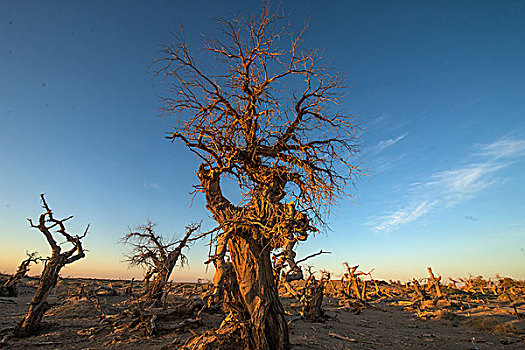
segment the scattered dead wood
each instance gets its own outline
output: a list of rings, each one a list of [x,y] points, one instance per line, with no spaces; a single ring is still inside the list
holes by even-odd
[[[362,347],[381,348],[392,344],[391,331],[397,324],[391,319],[403,316],[396,314],[402,309],[420,318],[420,322],[409,321],[409,317],[402,317],[406,333],[398,329],[401,348],[417,348],[422,344],[413,337],[432,342],[437,347],[453,347],[452,343],[431,335],[421,334],[420,329],[413,332],[411,328],[430,328],[426,333],[443,335],[457,333],[451,328],[449,333],[442,327],[461,327],[461,334],[472,332],[487,334],[477,341],[482,346],[489,341],[521,344],[520,335],[523,330],[524,296],[522,292],[523,282],[499,278],[485,279],[484,287],[486,294],[482,294],[477,287],[475,293],[467,293],[457,289],[440,286],[446,298],[437,298],[431,279],[423,278],[419,280],[421,288],[430,296],[428,300],[412,300],[413,286],[395,282],[375,281],[380,291],[378,297],[370,272],[359,276],[361,296],[366,279],[366,301],[347,297],[337,293],[340,287],[340,281],[326,281],[322,309],[327,316],[323,325],[309,323],[305,317],[301,317],[304,305],[290,298],[283,298],[287,312],[286,319],[292,333],[291,340],[296,348],[323,347],[351,346],[349,341],[328,336],[328,332],[355,339]],[[135,297],[128,299],[124,297],[96,296],[92,293],[99,286],[111,286],[116,290],[123,291],[130,281],[93,281],[65,279],[57,285],[57,301],[46,315],[45,332],[68,334],[67,338],[52,336],[47,339],[28,338],[24,339],[3,338],[3,344],[10,348],[22,348],[24,344],[30,346],[42,340],[64,342],[56,348],[68,348],[75,347],[70,337],[79,334],[78,343],[87,348],[104,344],[108,347],[161,346],[180,349],[192,337],[192,341],[200,340],[204,343],[193,342],[189,348],[206,345],[208,349],[229,348],[243,348],[246,340],[236,338],[242,333],[229,334],[210,330],[224,320],[222,326],[229,330],[234,328],[235,319],[205,307],[204,296],[211,290],[206,283],[170,283],[172,292],[162,305],[152,305]],[[291,285],[302,294],[306,282],[313,287],[312,279],[308,280],[309,272],[305,270],[306,281],[296,281]],[[488,291],[495,286],[501,293],[504,289],[513,296],[514,302]],[[4,298],[9,301],[0,308],[20,308],[20,299]],[[26,292],[34,281],[26,279],[29,284],[23,287],[22,298],[27,298]],[[77,291],[84,286],[85,297],[77,300]],[[383,318],[376,311],[382,310],[392,314]],[[384,330],[391,338],[375,337]],[[82,328],[74,328],[80,319],[84,319]],[[436,318],[439,322],[423,323],[423,321]],[[0,339],[13,328],[9,331],[0,330]],[[439,324],[441,329],[437,334],[434,326]],[[409,334],[413,341],[402,337]],[[456,288],[462,288],[462,283],[457,283]],[[62,330],[56,327],[68,324]],[[135,282],[137,290],[143,288]],[[321,275],[315,274],[316,279],[320,280]],[[11,301],[17,301],[18,307]],[[2,323],[8,325],[5,318]]]
[[[37,225],[33,224],[32,220],[28,219],[31,227],[39,230],[45,237],[52,250],[52,254],[43,271],[36,291],[30,305],[28,313],[15,329],[13,334],[17,337],[23,337],[32,335],[38,332],[43,315],[50,307],[47,301],[48,296],[51,290],[56,286],[59,276],[60,270],[66,265],[74,262],[85,257],[84,251],[81,241],[87,234],[89,229],[89,224],[82,235],[72,235],[67,232],[64,223],[73,217],[71,216],[61,220],[55,218],[45,199],[44,194],[40,195],[45,212],[41,214]],[[57,228],[57,232],[73,246],[68,250],[62,253],[62,249],[55,239],[50,229]]]
[[[182,302],[172,303],[159,307],[147,301],[136,298],[130,300],[128,305],[117,313],[109,315],[105,312],[97,296],[89,299],[100,313],[100,325],[83,331],[79,334],[86,336],[90,336],[104,332],[118,337],[126,334],[140,337],[141,336],[153,337],[165,332],[184,331],[201,325],[200,314],[204,308],[204,301],[200,298],[196,296]],[[175,325],[171,324],[175,319],[183,319]]]
[[[99,286],[93,290],[93,294],[100,296],[115,296],[119,295],[119,292],[110,286],[106,286],[102,285],[103,286]]]
[[[351,342],[357,342],[357,340],[353,338],[351,338],[344,336],[338,334],[333,332],[328,333],[329,336],[339,339]]]
[[[181,350],[192,350],[196,349],[203,350],[232,350],[249,349],[254,346],[249,341],[250,338],[248,333],[247,333],[250,328],[247,324],[236,322],[227,322],[216,330],[207,331],[188,340],[181,348]]]

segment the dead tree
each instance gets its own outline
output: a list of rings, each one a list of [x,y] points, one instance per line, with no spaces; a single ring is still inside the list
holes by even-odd
[[[293,250],[294,246],[298,241],[287,241],[287,242],[281,252],[273,255],[273,266],[276,277],[279,280],[288,282],[297,280],[301,280],[304,278],[302,270],[300,264],[310,259],[323,254],[331,254],[331,252],[321,250],[318,252],[307,256],[297,261],[295,260],[296,254]]]
[[[413,287],[415,294],[415,298],[419,300],[426,300],[428,299],[428,295],[426,293],[421,287],[418,280],[414,278],[413,279],[412,284],[413,282]]]
[[[134,280],[136,279],[132,278],[128,287],[125,288],[124,295],[133,296],[133,288]]]
[[[39,253],[35,252],[31,253],[26,252],[27,258],[21,262],[15,274],[12,275],[4,284],[4,286],[16,286],[16,283],[24,277],[25,277],[30,268],[30,264],[33,263],[38,264],[40,257],[36,255]]]
[[[259,14],[217,20],[222,37],[204,42],[204,52],[217,59],[217,64],[206,70],[192,54],[183,35],[162,47],[159,59],[155,61],[157,73],[169,87],[169,94],[163,98],[162,112],[175,118],[174,130],[166,137],[172,141],[181,141],[203,161],[196,171],[199,181],[196,190],[204,194],[207,208],[221,228],[213,240],[218,245],[213,258],[220,260],[224,254],[221,247],[227,250],[231,258],[238,285],[231,295],[239,295],[231,320],[244,327],[244,347],[262,349],[289,349],[288,327],[273,275],[271,253],[285,247],[286,243],[303,240],[322,226],[332,206],[341,195],[348,195],[347,186],[363,171],[356,159],[360,149],[358,142],[359,128],[354,117],[331,108],[340,102],[345,84],[343,75],[336,73],[324,64],[321,50],[301,49],[303,30],[297,36],[289,35],[285,17],[280,11],[271,12],[267,3]],[[243,199],[238,203],[233,203],[222,193],[221,182],[226,176],[236,180]]]
[[[322,277],[318,280],[316,279],[313,273],[309,272],[309,276],[306,281],[301,301],[302,301],[302,316],[306,321],[315,322],[321,322],[325,321],[325,314],[322,308],[322,304],[324,297],[325,284],[330,280],[330,274],[323,270]]]
[[[352,297],[358,300],[362,300],[364,296],[359,287],[360,281],[360,276],[366,274],[362,272],[356,272],[358,265],[351,267],[349,265],[346,261],[344,264],[348,272],[343,275],[341,282],[342,287],[342,291],[345,296],[350,298]],[[367,286],[363,286],[363,290],[364,288]]]
[[[435,287],[437,298],[442,298],[443,296],[443,294],[440,287],[441,276],[440,276],[437,278],[435,277],[431,268],[432,267],[427,267],[428,273],[429,271],[430,279]]]
[[[17,282],[21,280],[25,276],[29,270],[30,264],[33,263],[37,264],[41,258],[37,256],[37,252],[30,253],[26,252],[27,258],[21,262],[16,272],[7,279],[0,287],[0,296],[15,297],[19,294],[16,287]]]
[[[299,296],[298,292],[293,288],[290,282],[304,279],[303,271],[300,265],[307,260],[322,254],[328,254],[332,253],[321,250],[316,253],[307,256],[297,261],[295,259],[296,254],[293,248],[296,242],[294,241],[287,241],[281,252],[277,253],[273,255],[273,265],[274,275],[279,290],[280,286],[282,286],[296,298],[300,297]]]
[[[45,312],[49,309],[50,305],[46,302],[50,291],[56,286],[59,276],[60,270],[66,265],[85,257],[85,253],[81,241],[87,234],[90,226],[88,225],[82,235],[71,235],[66,231],[65,222],[73,217],[73,215],[61,220],[55,218],[45,199],[44,194],[40,195],[44,211],[39,217],[38,223],[36,226],[31,219],[28,219],[31,227],[39,230],[45,237],[52,250],[51,255],[42,273],[36,292],[31,301],[29,310],[26,316],[17,326],[14,331],[14,335],[18,337],[30,336],[37,333],[40,327],[40,324]],[[69,250],[62,252],[62,248],[55,239],[51,230],[57,228],[56,232],[66,239],[72,246]]]
[[[145,279],[147,280],[146,287],[142,299],[152,301],[160,301],[163,295],[164,289],[177,263],[184,265],[187,260],[185,256],[182,252],[183,248],[188,245],[188,241],[191,235],[200,229],[200,224],[191,224],[186,227],[186,232],[182,239],[166,243],[161,236],[155,233],[155,224],[148,220],[146,224],[137,227],[131,230],[123,239],[124,243],[132,245],[132,253],[127,257],[127,261],[132,265],[141,266],[146,269]],[[153,280],[149,281],[151,277]]]

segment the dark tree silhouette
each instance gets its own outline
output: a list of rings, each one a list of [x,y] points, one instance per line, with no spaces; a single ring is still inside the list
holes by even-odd
[[[322,52],[315,49],[301,49],[303,30],[296,36],[287,34],[286,17],[280,10],[273,12],[266,3],[259,14],[217,20],[221,37],[204,42],[204,53],[217,58],[217,65],[205,69],[193,55],[183,35],[171,43],[163,45],[160,56],[156,61],[157,73],[169,86],[169,92],[163,99],[162,111],[176,120],[175,129],[166,137],[172,141],[181,141],[203,161],[196,171],[200,184],[195,188],[206,196],[206,206],[221,228],[213,238],[216,245],[214,259],[218,274],[226,253],[230,255],[237,282],[230,284],[230,295],[237,296],[235,303],[229,303],[230,315],[215,334],[215,338],[237,331],[244,336],[244,348],[261,349],[289,349],[288,327],[276,287],[270,252],[283,249],[284,259],[293,261],[293,247],[297,241],[303,241],[321,225],[338,197],[348,194],[347,187],[362,171],[355,157],[360,149],[358,142],[359,127],[354,117],[331,108],[339,104],[345,85],[343,75],[334,72],[324,63]],[[233,203],[222,193],[221,182],[226,176],[235,179],[243,198],[240,203]],[[206,348],[205,341],[201,337],[199,347]]]
[[[30,268],[31,263],[39,264],[38,263],[40,259],[41,261],[41,257],[37,256],[37,252],[30,253],[26,251],[27,258],[21,262],[16,272],[7,279],[0,287],[0,296],[17,297],[18,293],[16,286],[17,282],[21,280],[24,276],[25,277]]]
[[[31,253],[26,252],[27,258],[21,262],[15,274],[14,274],[5,282],[4,286],[15,286],[18,281],[25,277],[30,268],[31,263],[37,264],[41,258],[36,251]]]

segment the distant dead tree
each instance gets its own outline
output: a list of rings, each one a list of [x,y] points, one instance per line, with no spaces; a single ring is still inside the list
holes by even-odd
[[[347,273],[343,274],[341,281],[342,292],[346,297],[361,300],[363,300],[366,289],[366,284],[360,280],[361,277],[367,274],[356,269],[360,266],[358,265],[351,267],[347,262],[342,263],[346,267]]]
[[[207,40],[204,44],[204,52],[217,59],[217,63],[206,70],[193,55],[183,35],[162,46],[160,56],[155,62],[158,77],[168,84],[169,92],[163,99],[162,113],[175,117],[175,129],[166,136],[171,141],[181,141],[203,161],[196,171],[200,184],[194,188],[205,195],[206,205],[221,229],[212,237],[217,246],[212,259],[218,260],[219,270],[227,250],[231,260],[237,281],[232,287],[231,295],[238,295],[236,302],[230,304],[230,315],[216,332],[195,340],[194,348],[205,348],[234,334],[240,334],[245,349],[289,349],[288,328],[274,278],[271,253],[283,249],[289,255],[294,242],[306,240],[309,234],[318,230],[338,197],[349,194],[346,189],[363,170],[355,159],[361,149],[358,143],[359,128],[355,118],[342,111],[332,111],[331,107],[339,104],[345,85],[344,76],[334,72],[324,63],[322,51],[314,49],[301,49],[303,30],[297,35],[289,34],[285,16],[280,9],[272,12],[266,2],[259,14],[218,19],[220,38]],[[226,177],[236,180],[242,201],[234,205],[222,192],[221,181]]]
[[[45,199],[44,194],[40,195],[44,211],[40,216],[36,226],[31,219],[28,219],[31,227],[39,230],[45,237],[52,250],[52,253],[43,271],[36,291],[31,301],[29,310],[26,316],[15,328],[14,335],[18,337],[30,336],[38,332],[43,315],[50,307],[47,301],[48,296],[51,290],[56,286],[59,276],[60,270],[66,265],[85,257],[85,253],[81,241],[87,234],[89,229],[89,224],[82,235],[71,235],[66,231],[65,222],[73,217],[73,215],[61,220],[55,218]],[[55,239],[51,230],[57,228],[56,233],[59,233],[72,247],[68,250],[62,253],[62,249]]]
[[[30,268],[31,263],[37,264],[41,258],[37,254],[37,252],[31,252],[33,253],[26,252],[27,258],[21,262],[16,272],[11,276],[7,280],[0,289],[0,296],[7,292],[8,296],[17,296],[16,283],[19,281],[24,277],[25,277]]]
[[[187,226],[183,238],[177,241],[164,242],[163,237],[155,233],[155,224],[148,220],[146,224],[142,225],[130,230],[123,239],[124,243],[132,245],[132,252],[127,256],[127,260],[131,265],[142,266],[145,270],[145,280],[147,284],[143,297],[146,300],[161,300],[166,285],[173,270],[177,263],[183,265],[188,261],[182,252],[183,248],[187,246],[189,242],[190,236],[200,229],[200,224],[193,223]]]
[[[325,285],[330,281],[330,274],[326,271],[322,271],[322,277],[318,280],[316,279],[314,274],[309,270],[309,275],[306,280],[301,299],[302,305],[302,316],[306,321],[315,322],[322,322],[326,319],[324,311],[322,308],[322,304],[324,296]]]

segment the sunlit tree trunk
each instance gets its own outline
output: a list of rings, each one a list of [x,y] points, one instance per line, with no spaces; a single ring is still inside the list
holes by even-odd
[[[200,229],[200,224],[191,224],[186,227],[186,232],[181,240],[177,242],[166,243],[161,235],[156,234],[154,230],[155,224],[148,220],[147,224],[139,226],[127,233],[122,240],[132,246],[132,254],[128,256],[128,261],[132,265],[142,265],[148,269],[144,277],[145,289],[141,299],[145,301],[160,301],[164,294],[166,286],[174,268],[179,262],[183,265],[186,261],[186,257],[182,254],[182,250],[186,247],[191,235],[196,231]]]
[[[248,345],[254,349],[269,350],[283,350],[289,348],[289,339],[288,326],[284,316],[284,309],[279,298],[270,256],[270,247],[266,244],[261,244],[253,239],[254,233],[236,226],[232,235],[228,235],[227,244],[237,281],[227,287],[237,289],[229,291],[230,296],[240,300],[232,300],[230,311],[237,321],[246,322],[250,325]],[[213,214],[218,223],[227,227],[229,222],[236,221],[235,217],[239,214],[239,208],[235,207],[223,196],[220,184],[220,175],[201,167],[198,174],[204,189],[207,202],[207,207]]]
[[[255,349],[289,349],[289,341],[288,325],[284,316],[284,310],[279,297],[273,274],[269,250],[250,239],[235,237],[229,243],[230,252],[239,287],[241,302],[247,312],[245,314],[252,326],[251,340]]]
[[[145,295],[145,298],[149,300],[158,300],[160,301],[163,295],[165,287],[167,284],[170,276],[177,263],[180,254],[180,250],[177,255],[175,250],[168,255],[168,259],[155,277],[153,281],[149,282]]]
[[[60,254],[57,255],[53,254],[42,274],[36,291],[31,301],[29,310],[26,316],[19,325],[15,328],[14,335],[18,337],[23,337],[32,335],[38,333],[42,319],[45,313],[50,307],[47,301],[49,295],[51,291],[57,284],[61,268],[65,265],[67,258]]]

